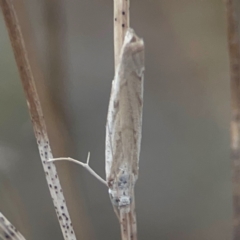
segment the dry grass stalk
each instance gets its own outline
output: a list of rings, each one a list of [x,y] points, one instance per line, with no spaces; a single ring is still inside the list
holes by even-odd
[[[25,239],[19,231],[6,219],[4,215],[0,212],[0,238],[4,239],[15,240],[25,240]]]
[[[233,240],[237,240],[240,239],[240,183],[240,120],[240,47],[240,43],[238,27],[238,18],[236,12],[236,8],[234,4],[234,0],[225,0],[226,6],[227,21],[228,39],[229,56],[230,66],[231,94],[231,107],[232,111],[231,116],[231,150],[232,170],[233,176],[232,180],[233,184]]]
[[[50,193],[52,198],[57,215],[58,220],[62,231],[64,239],[70,239],[75,240],[76,238],[72,225],[65,200],[55,166],[53,163],[47,163],[48,159],[53,157],[49,143],[49,139],[47,133],[46,126],[43,115],[38,95],[36,89],[31,68],[29,62],[21,30],[14,6],[12,0],[0,0],[1,7],[11,43],[22,83],[26,97],[27,103],[29,110],[38,147]]]
[[[130,0],[114,0],[114,45],[115,65],[115,70],[118,65],[119,59],[120,54],[126,32],[129,27],[130,13],[129,9],[130,5]]]
[[[121,50],[127,29],[130,27],[130,0],[114,0],[114,46],[115,66],[115,70],[116,70],[119,63],[119,59]],[[137,228],[135,208],[135,201],[133,198],[130,207],[130,212],[127,213],[122,209],[119,210],[119,219],[121,230],[121,234],[122,240],[137,240]]]
[[[65,156],[74,151],[75,147],[71,140],[68,130],[68,119],[67,114],[63,105],[58,103],[65,97],[66,93],[65,93],[68,76],[67,59],[66,18],[66,9],[64,0],[56,1],[52,1],[44,0],[43,8],[44,16],[43,14],[45,36],[47,52],[49,53],[44,60],[47,67],[46,77],[44,76],[37,57],[36,50],[37,48],[26,7],[25,0],[13,1],[15,9],[23,35],[29,61],[45,118],[48,134],[51,144],[53,155],[60,156]],[[83,227],[75,229],[75,233],[78,239],[91,239],[93,234],[92,227],[84,207],[82,194],[79,187],[77,187],[78,183],[74,180],[73,167],[67,163],[56,168],[62,184],[73,224],[76,223]],[[51,86],[57,86],[57,91],[54,91],[47,83],[51,81]],[[23,228],[24,221],[21,221],[21,229],[27,228],[26,223]]]

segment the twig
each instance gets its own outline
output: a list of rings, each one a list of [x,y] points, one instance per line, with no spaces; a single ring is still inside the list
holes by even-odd
[[[72,139],[68,130],[69,124],[69,116],[68,111],[64,104],[60,104],[66,100],[66,92],[69,76],[68,51],[68,45],[67,36],[68,32],[67,15],[67,5],[69,1],[61,0],[41,0],[42,8],[42,17],[44,21],[45,44],[46,52],[44,59],[46,73],[44,81],[35,80],[47,126],[48,134],[54,156],[69,156],[69,152],[75,152],[76,146]],[[84,197],[79,186],[79,182],[76,181],[76,172],[72,170],[74,166],[67,163],[63,163],[56,166],[62,185],[73,223],[77,223],[82,228],[75,228],[75,233],[78,239],[85,239],[85,240],[94,238],[94,231],[85,207],[84,201]]]
[[[233,240],[237,240],[240,239],[240,183],[240,120],[240,44],[238,26],[238,22],[234,4],[234,0],[225,0],[226,6],[228,37],[229,58],[230,62],[230,69],[231,91],[231,147],[231,151],[232,169],[233,177],[232,179],[233,189]]]
[[[115,67],[115,72],[119,63],[121,49],[123,44],[126,32],[128,29],[130,25],[130,0],[114,0],[114,45]],[[130,206],[130,210],[127,214],[123,209],[120,208],[119,210],[121,233],[122,240],[137,240],[137,228],[135,208],[135,201],[133,198]]]
[[[0,212],[0,238],[4,239],[15,240],[25,240],[25,239],[19,231],[6,219],[4,215]]]
[[[118,65],[119,59],[120,54],[124,39],[126,32],[129,27],[130,15],[129,9],[130,5],[130,0],[114,0],[114,45],[115,65],[115,70]]]
[[[27,55],[25,45],[17,16],[14,7],[12,0],[0,0],[1,7],[11,43],[22,83],[25,93],[28,106],[39,151],[47,181],[50,192],[55,208],[64,239],[70,239],[75,240],[76,238],[72,225],[65,200],[59,180],[55,166],[53,163],[49,163],[45,162],[50,158],[53,158],[50,146],[45,123],[39,99],[34,82],[32,72]]]
[[[66,14],[65,1],[63,0],[55,1],[43,0],[43,20],[45,20],[44,25],[46,47],[48,54],[44,58],[45,66],[47,66],[46,76],[44,75],[40,66],[36,52],[36,42],[34,38],[26,7],[25,0],[12,1],[13,2],[24,39],[26,50],[28,54],[28,58],[36,85],[36,87],[45,118],[48,134],[51,144],[52,151],[54,156],[66,156],[75,149],[67,130],[68,124],[67,112],[63,105],[58,103],[64,98],[68,76],[67,60],[66,53],[67,55],[66,22]],[[67,163],[56,168],[61,181],[61,184],[64,192],[69,209],[71,217],[73,223],[78,223],[81,228],[75,228],[75,233],[78,239],[91,239],[94,234],[87,214],[84,207],[82,194],[79,194],[80,188],[75,185],[79,184],[74,180],[74,175],[72,167]],[[57,91],[56,91],[50,86],[57,86]],[[20,224],[24,224],[23,220]],[[50,84],[45,84],[50,82]]]
[[[107,185],[106,181],[97,174],[89,165],[90,156],[90,152],[89,151],[86,163],[81,162],[75,159],[69,157],[67,158],[62,157],[58,158],[49,159],[48,162],[52,162],[65,160],[68,161],[73,162],[80,165],[86,169],[88,171],[101,182],[105,185],[107,186]]]
[[[135,204],[134,193],[133,196],[132,202],[130,207],[130,211],[127,213],[123,211],[122,212],[120,208],[120,216],[121,232],[122,240],[133,240],[131,239],[137,240],[137,224],[136,219]]]

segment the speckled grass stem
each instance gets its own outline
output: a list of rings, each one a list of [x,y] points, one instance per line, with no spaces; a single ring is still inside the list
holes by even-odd
[[[31,68],[29,62],[21,30],[16,12],[12,0],[0,0],[0,2],[5,22],[8,32],[17,65],[24,90],[33,126],[34,131],[38,146],[39,151],[43,166],[51,196],[53,201],[59,223],[65,240],[70,239],[75,240],[76,238],[72,225],[65,200],[59,180],[55,166],[53,163],[47,163],[48,158],[53,158],[50,145],[49,144],[49,139],[47,133],[46,126],[43,115],[38,95],[36,89]]]
[[[25,240],[25,239],[19,231],[6,219],[4,215],[0,212],[0,238],[4,239],[13,240]]]
[[[121,50],[127,29],[130,27],[130,0],[114,0],[114,51],[115,65],[115,69],[116,71],[119,61],[119,59]],[[130,211],[131,212],[127,213],[122,209],[119,210],[119,219],[121,231],[121,234],[122,240],[137,240],[137,228],[135,208],[135,200],[133,199],[130,207]],[[133,195],[134,197],[134,192]]]
[[[125,35],[126,32],[129,27],[130,21],[130,13],[129,9],[130,5],[130,0],[114,0],[114,45],[115,65],[115,70],[118,64],[121,48],[122,47]]]
[[[232,171],[233,197],[233,229],[232,240],[239,240],[240,238],[240,182],[240,119],[240,43],[238,27],[238,22],[239,16],[237,16],[235,3],[234,0],[225,0],[226,6],[227,23],[228,37],[229,59],[230,63],[230,70],[231,92],[231,149]]]
[[[122,240],[137,240],[137,224],[136,219],[135,204],[135,200],[133,197],[132,202],[130,207],[130,211],[127,213],[124,211],[120,209],[120,220],[119,218],[121,229],[121,234]],[[134,197],[134,192],[133,195]]]

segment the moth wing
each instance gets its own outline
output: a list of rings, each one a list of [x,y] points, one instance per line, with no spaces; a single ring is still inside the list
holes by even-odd
[[[144,45],[143,40],[138,37],[137,36],[132,29],[129,29],[126,34],[121,53],[119,64],[116,71],[115,77],[112,83],[112,87],[106,126],[106,148],[105,152],[106,162],[105,166],[106,168],[106,178],[108,182],[117,175],[119,171],[129,170],[134,173],[134,174],[137,179],[141,140],[142,118],[143,92],[144,51]]]

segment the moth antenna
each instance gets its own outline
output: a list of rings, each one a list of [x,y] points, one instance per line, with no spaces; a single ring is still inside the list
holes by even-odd
[[[46,161],[49,162],[47,163],[58,161],[65,161],[63,160],[73,162],[77,164],[82,166],[83,167],[89,172],[96,178],[106,186],[107,186],[107,182],[102,178],[89,166],[90,156],[90,152],[88,152],[87,160],[86,163],[84,163],[75,159],[68,157],[52,158]]]

